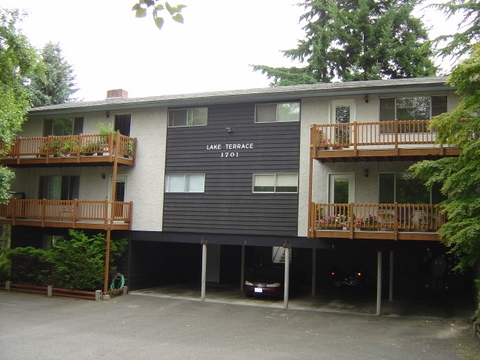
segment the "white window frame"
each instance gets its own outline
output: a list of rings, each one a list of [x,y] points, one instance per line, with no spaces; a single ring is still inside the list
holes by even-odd
[[[286,122],[296,122],[300,121],[301,108],[301,104],[300,101],[296,101],[292,102],[270,103],[256,104],[255,107],[255,117],[254,122],[257,123],[263,123]],[[279,116],[279,106],[283,105],[287,105],[285,104],[297,104],[298,106],[298,117],[295,119],[280,119]],[[275,111],[275,119],[272,119],[260,121],[258,119],[258,112],[259,114],[258,108],[261,107],[275,107],[275,109],[270,109]]]
[[[252,193],[277,193],[281,194],[284,193],[289,194],[298,193],[298,173],[260,173],[256,174],[253,174],[252,181]],[[296,191],[277,191],[277,188],[280,187],[279,184],[282,180],[282,179],[287,180],[286,177],[295,176],[295,185],[287,185],[290,187],[296,186]],[[259,186],[259,183],[261,178],[266,181],[264,186],[273,188],[272,191],[265,190],[263,191],[258,191],[254,189]],[[260,179],[257,182],[256,179]]]
[[[194,108],[187,108],[173,109],[169,109],[168,114],[168,127],[181,127],[202,126],[206,126],[208,122],[208,107],[196,107]],[[185,122],[180,125],[172,124],[171,113],[179,112],[184,110],[186,113]],[[195,111],[199,110],[205,111],[205,118],[200,123],[196,123],[195,116]]]
[[[205,173],[188,173],[186,174],[170,174],[166,176],[165,183],[165,193],[205,193]],[[194,184],[190,181],[197,177],[202,180],[200,184]],[[175,179],[179,182],[174,184],[172,181]],[[179,181],[183,178],[183,184]]]

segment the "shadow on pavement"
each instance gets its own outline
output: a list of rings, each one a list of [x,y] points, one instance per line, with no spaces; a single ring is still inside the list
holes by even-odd
[[[444,318],[468,318],[473,314],[474,308],[473,297],[467,292],[428,291],[430,292],[420,292],[389,301],[387,295],[382,297],[381,314],[385,316]],[[376,315],[377,307],[376,291],[364,291],[354,288],[318,288],[315,297],[306,292],[289,297],[288,305],[289,309],[370,315]],[[255,306],[279,308],[284,308],[284,299],[256,298],[246,298],[244,292],[238,287],[226,285],[207,284],[205,295],[205,302],[211,302],[233,304],[247,306]],[[147,296],[197,301],[201,301],[201,293],[200,284],[177,284],[144,289],[130,292],[131,295]]]

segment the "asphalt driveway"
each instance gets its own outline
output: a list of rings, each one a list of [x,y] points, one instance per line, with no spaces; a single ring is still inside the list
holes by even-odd
[[[193,359],[279,359],[364,360],[387,359],[391,360],[422,359],[448,360],[457,359],[480,359],[480,343],[471,336],[471,327],[466,319],[447,319],[416,317],[371,316],[276,308],[259,307],[131,295],[113,298],[108,301],[95,302],[0,291],[0,360],[42,359]]]

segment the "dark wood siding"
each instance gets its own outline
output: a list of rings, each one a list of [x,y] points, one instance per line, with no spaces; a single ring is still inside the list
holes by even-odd
[[[194,231],[198,232],[297,236],[298,193],[272,193],[268,194],[252,193],[252,179],[254,173],[298,173],[299,165],[299,122],[269,123],[254,123],[255,104],[208,106],[208,126],[168,128],[167,147],[166,174],[205,173],[205,193],[166,193],[164,208],[164,231]],[[253,144],[253,149],[225,149],[225,144]],[[206,148],[221,144],[222,150]],[[222,153],[228,153],[229,157],[222,157]],[[227,132],[225,128],[231,128],[232,132]]]

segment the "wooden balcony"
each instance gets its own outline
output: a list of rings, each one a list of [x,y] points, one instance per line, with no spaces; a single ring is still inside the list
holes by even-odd
[[[341,124],[315,124],[311,126],[311,157],[323,162],[348,161],[382,161],[436,159],[447,156],[458,156],[460,152],[459,148],[442,146],[436,143],[437,133],[429,127],[430,120],[393,120],[395,121],[369,122],[357,122]]]
[[[372,239],[379,240],[403,240],[440,241],[437,232],[445,220],[436,205],[420,204],[332,204],[310,203],[309,237],[316,238]]]
[[[129,230],[131,226],[132,206],[132,202],[93,201],[75,200],[20,199],[10,199],[8,204],[0,204],[0,224],[6,224],[14,226],[52,227],[57,228],[87,229],[120,230]]]
[[[29,166],[58,165],[63,166],[79,164],[85,165],[89,164],[104,165],[112,164],[115,160],[121,165],[126,165],[133,166],[135,161],[136,143],[136,138],[132,138],[116,133],[112,133],[108,135],[92,134],[84,134],[68,136],[56,136],[21,138],[17,138],[6,154],[0,157],[0,161],[3,165],[10,166]]]

